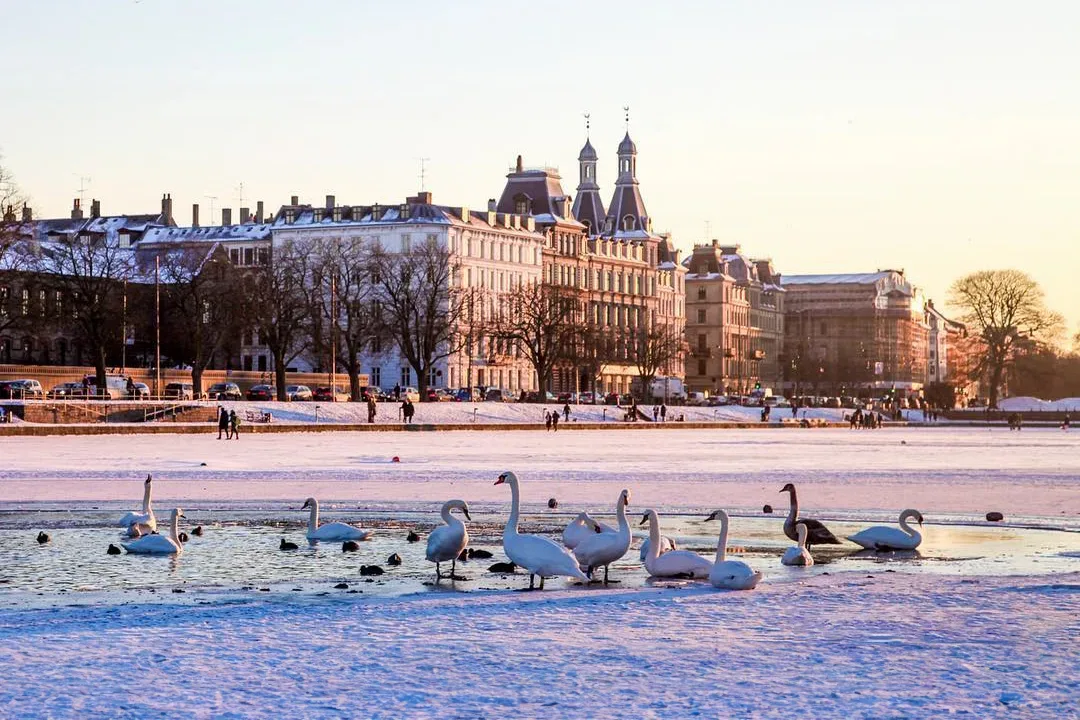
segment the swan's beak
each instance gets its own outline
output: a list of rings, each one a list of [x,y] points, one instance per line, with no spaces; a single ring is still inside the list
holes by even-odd
[[[639,526],[641,525],[645,525],[648,521],[648,516],[646,513],[642,518],[639,524]]]
[[[462,508],[462,511],[465,517],[470,521],[471,521],[471,517],[468,509],[466,508]]]
[[[306,502],[302,505],[301,509],[306,509],[310,507],[310,503]]]
[[[714,512],[708,516],[704,521],[712,521],[716,519],[718,514]]]
[[[506,474],[505,473],[499,475],[497,480],[495,481],[494,485],[497,485],[505,483],[506,479]]]

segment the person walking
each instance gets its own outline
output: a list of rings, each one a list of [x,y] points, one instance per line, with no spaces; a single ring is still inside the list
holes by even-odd
[[[401,406],[402,414],[405,424],[411,424],[414,412],[414,407],[411,401],[406,397]]]
[[[657,422],[659,417],[659,407],[658,405],[654,405],[652,412],[654,422]]]
[[[400,384],[395,384],[394,389],[394,394],[395,400],[399,400],[400,398],[401,392],[401,388]]]
[[[549,411],[545,411],[545,426],[547,431],[550,431],[552,426],[552,415]]]
[[[229,412],[229,420],[232,439],[238,439],[239,433],[240,420],[234,409]]]
[[[1071,421],[1070,416],[1067,411],[1064,415],[1063,421],[1061,427],[1061,429],[1065,430],[1069,430]]]
[[[564,419],[567,423],[570,417],[571,409],[568,403],[566,403],[563,410],[564,415]]]
[[[559,414],[557,411],[552,413],[551,419],[552,421],[552,431],[557,432],[559,420]]]
[[[222,432],[229,432],[229,418],[228,413],[223,406],[218,405],[218,428],[219,432],[218,439],[222,439]]]
[[[375,399],[373,394],[369,394],[367,402],[368,423],[373,425],[377,412],[377,408]]]
[[[126,382],[126,388],[127,394],[129,399],[135,399],[135,384],[131,376],[128,376]]]
[[[667,408],[666,403],[662,403],[660,407],[660,414],[661,422],[666,422]]]

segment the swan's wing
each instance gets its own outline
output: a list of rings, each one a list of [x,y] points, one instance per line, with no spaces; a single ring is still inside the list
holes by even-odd
[[[456,528],[447,525],[443,525],[434,529],[429,536],[426,551],[426,558],[432,562],[440,562],[450,560],[459,554],[464,545],[464,537],[462,533],[455,532]]]

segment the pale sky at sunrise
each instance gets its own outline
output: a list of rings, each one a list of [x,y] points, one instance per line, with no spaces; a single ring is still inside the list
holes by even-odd
[[[67,216],[83,176],[91,178],[85,199],[100,198],[105,213],[153,212],[170,191],[178,223],[189,224],[191,203],[199,201],[206,224],[210,205],[238,208],[240,182],[247,206],[261,198],[273,210],[294,194],[314,203],[333,193],[341,204],[398,202],[418,189],[419,158],[428,157],[427,184],[437,202],[479,208],[501,191],[506,171],[520,152],[528,165],[558,165],[571,195],[577,182],[576,157],[584,138],[582,112],[590,111],[605,203],[615,178],[615,149],[623,134],[622,106],[629,105],[643,195],[656,230],[669,231],[684,250],[710,236],[739,244],[752,256],[770,256],[783,274],[901,268],[941,306],[951,280],[975,269],[1013,267],[1032,273],[1075,332],[1080,321],[1080,41],[1080,4],[1074,1],[732,2],[356,2],[252,0],[0,0],[0,45],[9,59],[0,104],[0,152],[40,216]]]

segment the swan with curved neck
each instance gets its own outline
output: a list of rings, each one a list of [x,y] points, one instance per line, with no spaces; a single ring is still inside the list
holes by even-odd
[[[319,502],[314,498],[308,497],[301,509],[310,508],[309,524],[306,536],[309,541],[338,541],[353,540],[362,541],[368,538],[369,532],[341,522],[333,522],[319,525]]]
[[[796,527],[798,536],[798,545],[795,547],[790,547],[786,550],[781,559],[782,564],[789,566],[812,566],[814,562],[813,558],[806,546],[806,542],[808,531],[806,524],[800,521],[796,523]]]
[[[726,553],[729,525],[729,516],[724,510],[716,510],[705,521],[720,520],[721,527],[714,564],[709,576],[710,583],[717,588],[737,590],[746,590],[753,589],[762,578],[762,574],[754,570],[744,562],[736,560],[727,560]]]
[[[657,513],[652,509],[647,509],[642,517],[641,524],[649,523],[649,532],[648,551],[644,560],[645,568],[650,575],[656,577],[691,578],[707,578],[713,566],[712,562],[693,552],[682,550],[671,550],[661,554],[662,541]]]
[[[914,550],[918,548],[922,541],[921,533],[909,526],[907,521],[914,518],[921,528],[924,520],[920,512],[914,509],[906,509],[900,514],[898,522],[899,528],[888,526],[873,526],[846,538],[866,549],[877,550]]]
[[[562,534],[563,543],[567,548],[574,549],[582,541],[592,535],[602,532],[601,525],[586,512],[581,512],[567,525]]]
[[[545,577],[561,576],[574,578],[587,582],[588,578],[579,568],[574,556],[567,549],[547,538],[535,535],[518,533],[518,524],[520,512],[520,495],[519,480],[513,472],[507,471],[499,475],[494,485],[507,484],[511,489],[511,511],[503,535],[504,552],[514,564],[528,570],[530,577],[530,590],[534,589],[536,576],[540,577],[539,589],[543,589]]]
[[[616,503],[616,512],[618,524],[616,532],[600,532],[584,539],[574,549],[574,554],[585,573],[591,578],[594,570],[600,567],[604,568],[604,585],[609,583],[609,565],[624,556],[629,549],[632,538],[629,523],[626,516],[626,508],[629,504],[630,490],[622,489]]]
[[[467,503],[459,499],[453,499],[443,504],[440,514],[444,524],[433,529],[429,536],[426,551],[426,560],[436,563],[436,573],[437,579],[458,579],[455,573],[456,569],[456,560],[469,543],[469,536],[464,522],[451,514],[452,509],[459,509],[466,519],[471,520]],[[440,563],[451,560],[452,566],[450,576],[443,576],[440,571]]]
[[[179,518],[185,516],[180,508],[176,508],[171,512],[170,532],[168,536],[157,534],[146,535],[128,543],[121,544],[128,553],[139,554],[156,554],[160,555],[179,554],[183,552],[183,545],[180,539],[179,526]]]
[[[119,521],[119,526],[125,528],[127,536],[135,538],[155,532],[157,528],[157,520],[151,507],[152,491],[152,477],[149,473],[144,483],[144,493],[141,512],[127,512]]]
[[[814,519],[799,517],[799,504],[795,486],[791,483],[786,483],[779,493],[790,492],[790,502],[789,513],[784,523],[783,529],[785,534],[790,540],[798,541],[798,535],[795,526],[796,521],[800,521],[806,524],[808,533],[806,543],[807,549],[813,545],[830,544],[840,544],[840,540],[819,521]]]

